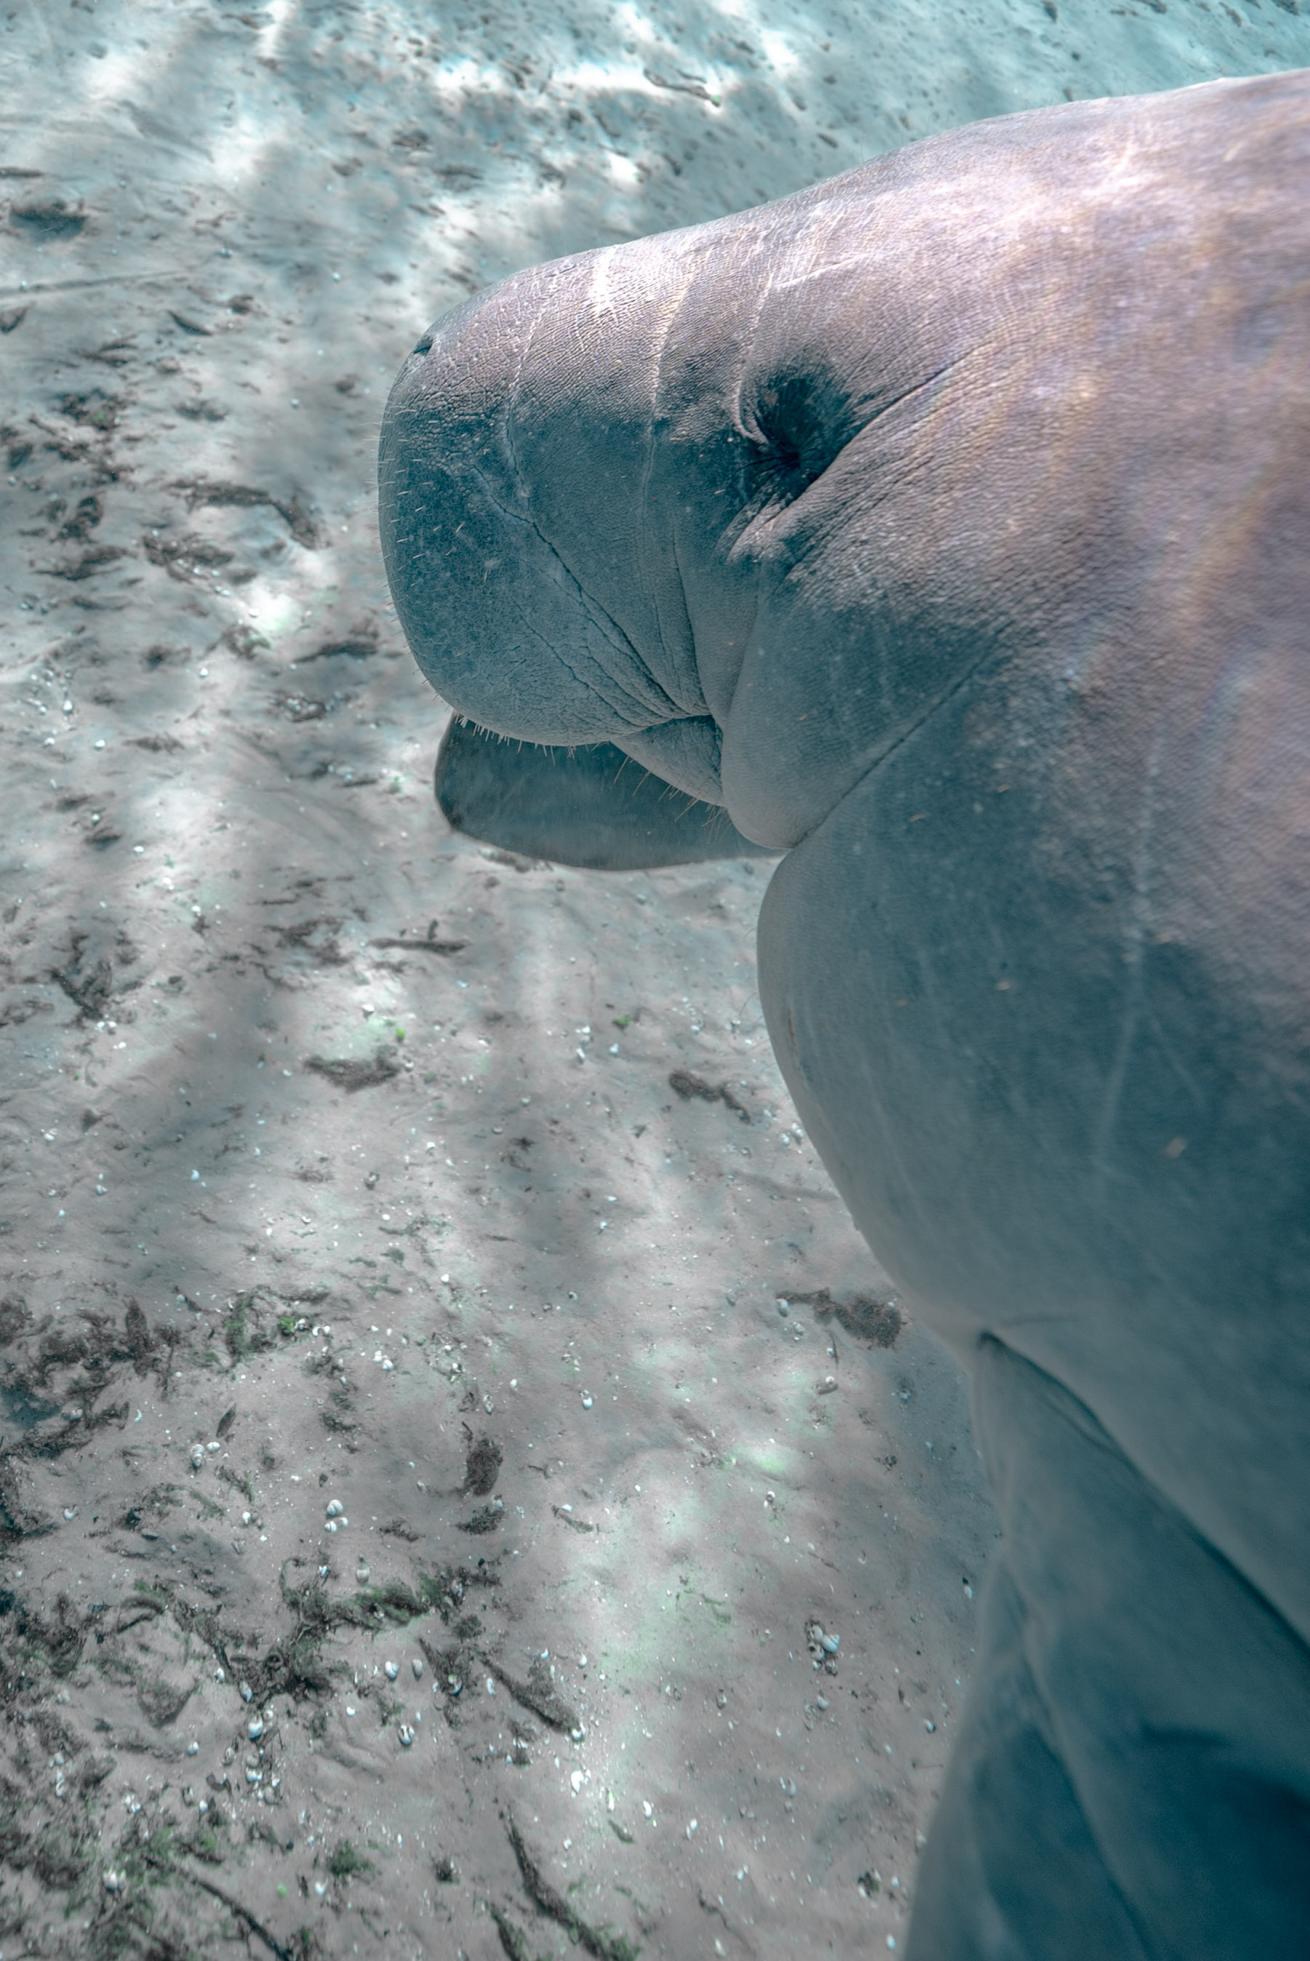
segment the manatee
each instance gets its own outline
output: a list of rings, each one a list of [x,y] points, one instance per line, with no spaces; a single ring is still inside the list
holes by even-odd
[[[1006,116],[929,139],[756,210],[525,269],[444,315],[401,368],[379,443],[382,540],[399,619],[423,671],[458,712],[497,734],[548,745],[611,744],[778,854],[758,922],[758,980],[772,1045],[804,1126],[876,1257],[970,1373],[972,1419],[1003,1527],[982,1603],[976,1668],[914,1890],[911,1960],[1253,1961],[1310,1952],[1310,307],[1310,70]]]

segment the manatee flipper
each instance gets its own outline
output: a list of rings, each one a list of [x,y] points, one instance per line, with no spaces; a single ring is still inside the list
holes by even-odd
[[[1310,1814],[1306,1795],[1304,1650],[1291,1628],[1140,1474],[1077,1400],[999,1341],[985,1341],[973,1377],[973,1423],[995,1485],[1006,1536],[985,1584],[976,1670],[917,1882],[907,1961],[1040,1961],[1066,1955],[1106,1961],[1255,1961],[1256,1957],[1310,1954]]]
[[[721,807],[689,798],[642,768],[617,747],[605,743],[572,749],[507,741],[475,725],[452,718],[438,751],[435,772],[436,801],[453,828],[517,853],[590,869],[631,870],[733,857],[771,857],[777,855],[743,837]]]

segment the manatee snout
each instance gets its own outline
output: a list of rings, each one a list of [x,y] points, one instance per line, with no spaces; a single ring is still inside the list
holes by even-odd
[[[592,380],[562,348],[552,361],[549,339],[567,340],[567,315],[543,319],[540,286],[545,273],[585,284],[581,259],[513,277],[442,317],[408,355],[385,406],[379,449],[379,522],[387,573],[400,622],[422,671],[459,714],[496,733],[540,744],[611,742],[701,714],[704,703],[676,699],[658,682],[640,646],[640,624],[608,601],[588,553],[605,515],[593,522],[596,472],[612,464],[623,430],[607,426]],[[602,567],[625,577],[640,558],[640,538],[631,523],[631,457],[623,462],[626,519],[602,548]],[[705,743],[680,737],[673,750],[698,752],[699,794],[717,780],[703,765]]]

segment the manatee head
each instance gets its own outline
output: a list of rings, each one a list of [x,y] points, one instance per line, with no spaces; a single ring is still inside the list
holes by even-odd
[[[453,708],[486,730],[544,745],[612,743],[678,788],[723,805],[746,838],[785,851],[810,833],[864,774],[918,736],[927,774],[950,764],[934,747],[936,711],[966,687],[999,726],[1054,753],[1078,711],[1065,684],[1108,658],[1129,617],[1140,663],[1151,665],[1142,634],[1193,570],[1176,542],[1208,537],[1236,426],[1268,424],[1273,388],[1294,396],[1301,354],[1291,301],[1262,325],[1248,322],[1243,281],[1216,278],[1259,235],[1288,255],[1282,152],[1297,135],[1299,110],[1264,79],[1124,102],[1081,103],[1003,118],[931,139],[758,209],[522,270],[442,317],[406,362],[385,409],[380,452],[380,531],[398,615],[421,667]],[[1180,346],[1225,413],[1207,420],[1169,379]],[[1224,653],[1198,599],[1188,637]],[[1001,688],[1029,703],[1016,719]],[[1257,527],[1243,516],[1233,547]]]
[[[865,255],[852,249],[835,265],[833,246],[849,216],[846,178],[756,211],[567,258],[516,274],[440,318],[406,361],[387,402],[380,444],[380,524],[387,569],[400,621],[423,672],[460,715],[503,735],[552,746],[610,742],[675,786],[712,803],[728,803],[721,765],[745,658],[768,602],[777,644],[803,651],[787,658],[801,718],[824,683],[815,666],[831,651],[840,580],[819,581],[822,630],[779,617],[778,594],[799,547],[794,508],[807,490],[806,521],[822,515],[821,479],[856,427],[859,378],[850,372],[850,352],[861,345],[839,318],[861,309]],[[744,831],[770,847],[793,842],[795,824],[746,809]],[[775,670],[760,711],[770,729],[794,711]],[[829,483],[829,508],[848,493]]]

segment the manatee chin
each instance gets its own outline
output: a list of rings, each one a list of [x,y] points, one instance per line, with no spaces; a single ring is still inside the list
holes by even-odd
[[[615,739],[615,746],[669,784],[709,804],[724,805],[720,776],[722,731],[709,715],[674,719]]]

